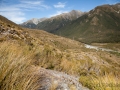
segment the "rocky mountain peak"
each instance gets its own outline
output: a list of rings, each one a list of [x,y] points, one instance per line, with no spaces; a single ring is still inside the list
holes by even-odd
[[[80,14],[84,12],[77,10],[73,10],[68,13],[75,14],[77,14],[75,13]]]
[[[23,23],[22,22],[23,26],[25,23],[25,25],[29,23],[32,23],[36,25],[40,22],[41,22],[47,19],[48,18],[43,17],[45,18],[39,18],[41,19],[34,18]]]
[[[40,19],[34,18],[30,20],[35,24],[38,24],[39,20]]]

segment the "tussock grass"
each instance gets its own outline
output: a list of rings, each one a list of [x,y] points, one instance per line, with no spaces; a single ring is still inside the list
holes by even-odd
[[[97,78],[99,79],[95,78],[94,78],[92,82],[94,86],[94,90],[120,90],[120,78],[110,74],[104,76],[102,77]]]
[[[92,90],[120,90],[120,78],[116,76],[115,76],[112,74],[105,74],[107,75],[97,77],[89,76],[81,76],[79,80],[82,84],[83,85],[91,89]]]
[[[74,74],[74,75],[78,73],[79,71],[79,67],[80,63],[74,60],[70,60],[72,61],[64,59],[63,59],[60,66],[62,67],[63,71],[68,72],[66,73]]]
[[[8,42],[2,42],[4,43],[0,43],[0,90],[37,90],[39,87],[38,82],[38,78],[40,77],[38,77],[36,72],[35,71],[36,69],[35,68],[31,68],[30,51],[28,54],[28,50],[29,50],[27,46],[23,46],[23,47],[17,44],[12,43]]]

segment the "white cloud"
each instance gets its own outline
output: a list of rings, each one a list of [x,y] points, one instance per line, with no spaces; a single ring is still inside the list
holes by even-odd
[[[59,2],[55,5],[53,6],[56,8],[64,8],[66,5],[66,3],[63,3]]]
[[[31,9],[49,9],[50,7],[44,4],[43,1],[38,0],[40,1],[35,0],[37,1],[33,0],[33,1],[28,0],[30,1],[24,0],[23,0],[19,2],[21,2],[21,4],[17,5],[17,7]]]
[[[41,4],[41,1],[27,1],[23,0],[25,1],[19,1],[22,3],[32,5],[37,5]]]
[[[2,5],[0,2],[0,8],[3,7],[10,7],[19,8],[23,10],[26,8],[29,9],[40,9],[41,8],[46,9],[51,8],[49,6],[44,4],[43,0],[18,0],[18,3],[14,4],[15,3],[11,4],[11,2],[9,5],[9,1],[4,0],[6,1],[6,3],[2,2]],[[7,4],[8,4],[8,5],[7,6]]]
[[[50,17],[51,17],[62,14],[63,13],[67,13],[69,11],[58,11],[54,14],[50,15]]]
[[[0,12],[4,12],[11,11],[19,11],[20,9],[16,7],[0,7]]]
[[[12,21],[17,23],[18,24],[22,23],[26,18],[24,17],[24,13],[20,11],[15,12],[17,11],[7,11],[5,12],[0,12],[0,14],[6,17],[10,20],[12,20]]]
[[[11,20],[16,23],[18,24],[23,22],[26,18],[25,17],[25,13],[19,8],[11,6],[7,7],[9,6],[4,6],[6,7],[0,7],[0,15],[2,15],[6,17],[10,20]]]
[[[15,4],[16,3],[12,3],[12,4],[8,2],[6,3],[2,2],[2,5],[0,2],[0,14],[6,17],[16,23],[21,23],[26,19],[25,15],[26,11],[38,10],[49,9],[50,7],[44,4],[43,1],[44,0],[17,0],[20,2]]]

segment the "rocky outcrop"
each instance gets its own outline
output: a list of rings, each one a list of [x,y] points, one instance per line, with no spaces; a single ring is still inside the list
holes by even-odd
[[[3,21],[0,21],[0,41],[11,40],[21,40],[29,44],[31,44],[32,39],[33,38],[29,36],[28,32],[25,31],[21,28],[19,28],[13,25],[4,23]]]
[[[53,71],[55,70],[49,70],[41,68],[39,72],[41,76],[41,81],[40,79],[41,87],[39,90],[89,90],[89,89],[84,87],[80,84],[78,80],[79,80],[79,78],[74,76],[71,76],[63,72]]]

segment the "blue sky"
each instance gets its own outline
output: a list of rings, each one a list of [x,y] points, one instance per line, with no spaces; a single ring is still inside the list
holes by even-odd
[[[58,15],[62,13],[68,12],[72,10],[79,10],[85,12],[86,10],[86,12],[90,10],[95,8],[97,6],[105,4],[115,4],[120,2],[120,0],[0,0],[0,15],[2,15],[6,17],[14,22],[18,24],[33,18],[37,18],[48,17],[48,18],[53,16]]]

